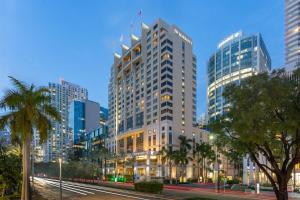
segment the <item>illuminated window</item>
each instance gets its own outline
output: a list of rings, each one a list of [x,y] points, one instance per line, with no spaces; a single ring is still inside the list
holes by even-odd
[[[161,98],[162,101],[171,100],[172,100],[172,96],[168,95],[163,95]]]

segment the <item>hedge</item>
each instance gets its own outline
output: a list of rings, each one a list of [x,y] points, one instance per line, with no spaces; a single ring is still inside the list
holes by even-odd
[[[150,182],[139,182],[134,184],[135,190],[137,191],[153,193],[160,193],[163,189],[163,184],[159,182],[156,182],[152,181]]]

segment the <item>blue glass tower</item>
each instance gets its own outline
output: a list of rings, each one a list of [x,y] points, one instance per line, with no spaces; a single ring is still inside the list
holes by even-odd
[[[74,144],[77,144],[79,142],[80,138],[84,136],[85,130],[85,103],[80,101],[73,101],[71,104],[70,108],[69,123],[71,124],[68,126],[74,130],[72,130],[73,134],[73,140]]]
[[[222,96],[223,91],[226,85],[230,83],[238,83],[245,78],[262,72],[271,71],[271,60],[263,40],[260,34],[256,34],[245,36],[240,31],[224,39],[218,46],[217,50],[209,59],[207,67],[208,82],[207,91],[207,108],[208,116],[210,120],[214,119],[227,111],[229,106],[228,102],[225,102]]]

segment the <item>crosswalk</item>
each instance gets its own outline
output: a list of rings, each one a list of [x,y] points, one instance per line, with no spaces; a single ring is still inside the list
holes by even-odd
[[[62,181],[62,190],[65,191],[63,190],[85,196],[90,195],[99,195],[104,193],[110,195],[117,196],[130,199],[147,200],[159,199],[164,200],[172,200],[169,198],[159,197],[151,195],[145,194],[137,194],[133,192],[129,191],[122,190],[122,192],[121,193],[119,189],[109,188],[98,186],[79,183],[77,183],[66,181]],[[43,184],[47,184],[54,187],[59,188],[60,188],[60,185],[59,180],[43,178],[39,178],[37,176],[34,180]]]

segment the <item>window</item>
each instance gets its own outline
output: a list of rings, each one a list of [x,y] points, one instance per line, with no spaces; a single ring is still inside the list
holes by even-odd
[[[167,46],[166,45],[163,49],[162,47],[161,53],[165,53],[163,52],[168,51],[172,53],[172,51],[173,51],[171,47]]]
[[[156,145],[156,135],[153,135],[153,145]]]

